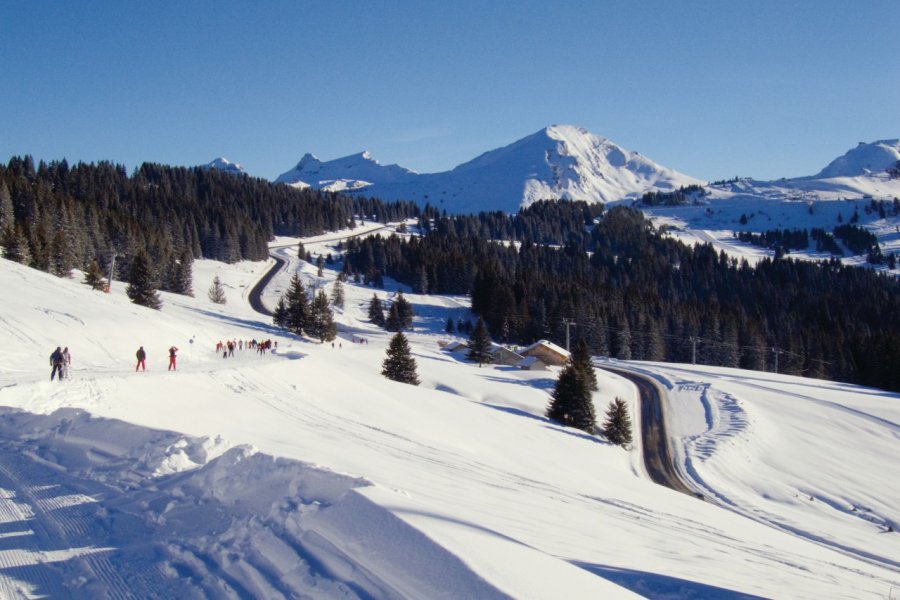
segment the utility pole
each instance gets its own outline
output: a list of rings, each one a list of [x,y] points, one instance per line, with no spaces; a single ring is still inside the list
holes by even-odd
[[[692,344],[692,365],[696,365],[696,350],[697,338],[693,336],[689,338]]]
[[[570,325],[575,324],[567,318],[563,318],[562,321],[566,328],[566,352],[570,351],[570,333],[569,329]]]
[[[779,354],[783,353],[784,352],[776,347],[772,347],[772,350],[774,354],[774,372],[778,374],[778,370],[779,366],[778,367],[779,359]]]

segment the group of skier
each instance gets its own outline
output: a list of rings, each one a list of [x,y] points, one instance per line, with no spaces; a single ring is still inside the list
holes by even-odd
[[[57,375],[60,382],[64,379],[69,377],[69,370],[71,363],[71,356],[68,347],[63,348],[57,347],[54,352],[50,355],[50,364],[52,368],[51,375],[51,380],[52,382]]]
[[[243,340],[237,341],[219,342],[216,347],[217,352],[222,351],[224,357],[233,356],[235,348],[243,349],[244,347],[256,349],[258,353],[262,354],[274,347],[277,348],[277,343],[271,340],[259,341],[254,339],[244,343]],[[69,377],[69,367],[71,363],[71,356],[68,347],[63,348],[57,347],[50,356],[51,374],[51,381],[58,377],[59,381]],[[140,346],[136,352],[136,364],[135,371],[146,371],[146,362],[147,354],[143,346]],[[168,350],[169,361],[167,370],[177,370],[177,353],[180,349],[173,345]]]
[[[226,342],[219,341],[216,345],[216,353],[222,352],[223,358],[233,357],[235,350],[251,349],[255,349],[258,354],[265,354],[266,350],[277,349],[277,342],[270,339],[263,341],[258,341],[255,339],[244,341],[245,340],[236,340],[226,340]]]

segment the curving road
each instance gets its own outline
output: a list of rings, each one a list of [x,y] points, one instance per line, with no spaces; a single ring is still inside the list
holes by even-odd
[[[273,316],[273,312],[267,308],[262,301],[262,294],[267,285],[271,282],[272,278],[286,265],[287,261],[270,252],[269,256],[275,260],[275,264],[262,276],[249,292],[248,299],[252,309],[261,314],[269,317]],[[339,241],[363,235],[367,235],[380,230],[387,229],[391,225],[384,225],[379,227],[355,233],[345,234],[330,238],[316,239],[310,243],[317,243]],[[287,245],[271,246],[270,249],[291,247],[297,244],[285,244]]]
[[[605,364],[595,364],[595,368],[600,368],[629,380],[637,387],[640,399],[641,420],[641,434],[645,469],[653,482],[692,496],[699,496],[679,476],[675,467],[666,432],[664,412],[661,396],[658,387],[648,378],[630,371],[611,367]]]
[[[248,299],[251,306],[255,311],[270,317],[274,315],[262,302],[262,292],[275,275],[285,266],[286,261],[270,253],[270,257],[274,259],[275,263],[259,280],[250,291],[248,295]]]

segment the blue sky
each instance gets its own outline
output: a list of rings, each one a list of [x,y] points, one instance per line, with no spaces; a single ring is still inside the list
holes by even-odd
[[[111,160],[133,168],[145,160],[180,165],[203,164],[220,155],[242,164],[251,174],[271,179],[292,167],[306,151],[326,160],[368,149],[382,164],[398,163],[421,172],[442,171],[557,122],[578,125],[684,173],[704,179],[750,176],[765,179],[813,174],[860,141],[900,137],[900,11],[895,1],[565,2],[440,2],[433,0],[410,2],[16,2],[0,0],[0,162],[15,154],[31,154],[39,159]]]

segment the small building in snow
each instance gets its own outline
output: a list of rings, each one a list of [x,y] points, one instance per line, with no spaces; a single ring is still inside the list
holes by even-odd
[[[521,370],[538,371],[547,371],[547,366],[538,356],[527,356],[514,365]]]
[[[541,340],[523,349],[520,353],[525,357],[533,356],[538,358],[546,365],[560,366],[565,364],[570,359],[570,353],[561,347],[547,340]]]
[[[500,365],[513,366],[517,365],[524,357],[502,346],[496,345],[491,348],[490,353],[492,359],[492,363]]]
[[[448,352],[455,353],[460,353],[468,351],[468,345],[463,342],[458,341],[454,341],[444,346],[444,350]]]

